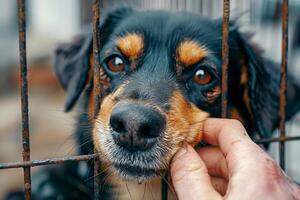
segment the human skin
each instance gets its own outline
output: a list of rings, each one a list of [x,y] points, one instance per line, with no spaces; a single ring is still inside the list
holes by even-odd
[[[191,146],[187,144],[175,154],[172,160],[171,167],[171,176],[173,185],[176,193],[179,200],[191,200],[195,199],[211,200],[226,199],[235,200],[262,199],[266,200],[271,199],[290,200],[300,199],[300,187],[291,180],[268,154],[250,139],[243,125],[238,120],[222,119],[216,119],[210,118],[205,121],[204,126],[203,137],[204,141],[213,146],[204,147],[196,151]]]

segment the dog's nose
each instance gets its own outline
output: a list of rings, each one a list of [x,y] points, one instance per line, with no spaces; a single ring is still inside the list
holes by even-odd
[[[151,147],[156,143],[157,138],[163,131],[165,127],[165,118],[158,111],[153,108],[149,106],[142,105],[136,104],[127,103],[118,105],[113,109],[110,120],[110,125],[113,130],[112,133],[113,138],[117,144],[125,148],[130,151],[136,151],[149,149]]]

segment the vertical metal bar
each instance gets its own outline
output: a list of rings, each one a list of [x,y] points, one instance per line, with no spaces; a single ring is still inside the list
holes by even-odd
[[[286,75],[287,71],[288,43],[288,0],[283,0],[282,3],[282,58],[281,69],[280,90],[280,137],[284,139],[286,134],[285,129],[285,116],[286,96]],[[285,143],[286,142],[282,141],[279,144],[279,150],[280,156],[279,154],[280,161],[280,165],[283,170],[285,169]]]
[[[166,172],[166,176],[165,174],[164,176],[161,180],[161,199],[164,200],[168,200],[168,181],[169,177],[167,173]]]
[[[101,35],[99,33],[100,7],[100,0],[93,0],[92,11],[93,9],[93,48],[94,64],[93,69],[94,67],[93,82],[94,106],[94,117],[95,119],[99,111],[100,105],[100,95],[101,91],[100,84],[100,74],[99,53],[99,48],[100,44],[99,37],[97,37]],[[95,200],[99,200],[100,198],[100,192],[99,188],[100,182],[99,171],[100,167],[99,160],[96,158],[94,161],[94,198]],[[95,149],[94,152],[96,152]]]
[[[23,161],[30,161],[30,151],[29,128],[28,105],[28,91],[27,68],[26,45],[26,25],[25,4],[25,0],[18,0],[18,16],[19,38],[19,49],[20,65],[21,87],[21,99],[22,121],[22,143],[23,149],[22,153]],[[27,200],[31,199],[31,174],[30,167],[23,167],[24,176],[24,180],[25,198]]]
[[[223,16],[222,35],[222,94],[221,98],[222,102],[221,115],[224,118],[228,117],[227,116],[228,95],[228,74],[229,54],[228,38],[229,34],[229,26],[230,6],[230,0],[223,0]]]

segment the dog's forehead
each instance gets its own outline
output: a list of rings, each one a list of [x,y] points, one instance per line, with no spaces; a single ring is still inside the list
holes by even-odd
[[[178,46],[181,41],[188,40],[198,41],[197,42],[210,48],[215,48],[217,42],[221,37],[221,30],[215,21],[204,18],[198,15],[187,13],[182,12],[176,13],[165,11],[141,11],[133,14],[129,16],[124,18],[120,24],[116,27],[113,35],[114,39],[126,36],[131,33],[137,33],[141,35],[143,39],[144,45],[149,47],[162,45],[160,46],[166,47],[172,50]]]

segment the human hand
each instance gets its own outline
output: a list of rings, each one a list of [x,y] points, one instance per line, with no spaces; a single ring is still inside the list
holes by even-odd
[[[203,137],[206,142],[215,146],[204,147],[196,152],[191,146],[187,145],[176,153],[171,164],[171,176],[173,185],[179,200],[206,199],[218,200],[219,199],[241,199],[245,200],[250,199],[273,199],[287,200],[290,199],[300,199],[300,187],[293,182],[281,169],[272,158],[250,139],[241,123],[235,120],[223,119],[207,119],[204,124],[204,133]]]

